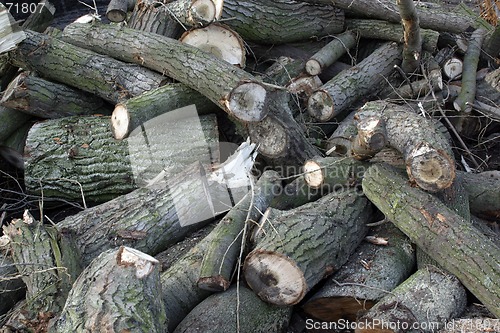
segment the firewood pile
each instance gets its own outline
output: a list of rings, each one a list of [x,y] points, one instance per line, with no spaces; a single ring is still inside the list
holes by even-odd
[[[0,7],[0,219],[3,229],[0,239],[0,332],[462,332],[500,332],[500,1],[489,0],[461,3],[457,1],[281,0],[153,0],[69,1],[43,0],[39,3],[6,3]]]

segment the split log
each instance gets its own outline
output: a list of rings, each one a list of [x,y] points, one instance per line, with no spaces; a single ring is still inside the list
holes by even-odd
[[[420,33],[419,18],[413,0],[396,0],[400,14],[404,31],[404,42],[402,68],[406,73],[411,73],[419,69],[422,47],[422,41]]]
[[[344,28],[344,13],[330,3],[320,5],[288,0],[266,0],[262,1],[252,0],[239,1],[233,0],[225,0],[222,18],[227,19],[226,23],[241,35],[244,40],[252,41],[267,44],[280,44],[308,39],[312,36],[322,37],[342,32]],[[285,17],[282,13],[287,13]]]
[[[378,39],[400,43],[404,38],[404,30],[400,23],[391,23],[384,20],[376,20],[362,19],[346,18],[345,24],[347,29],[356,31],[362,38],[371,39]],[[428,29],[420,29],[420,32],[422,40],[422,49],[433,52],[437,49],[439,34],[437,31]]]
[[[15,306],[15,304],[25,298],[26,288],[10,255],[2,254],[0,258],[0,325],[3,325],[3,321],[2,316]],[[1,248],[3,244],[0,244]]]
[[[131,98],[126,101],[115,106],[111,119],[111,128],[114,138],[120,140],[126,138],[135,129],[148,121],[171,111],[194,104],[198,115],[202,115],[207,114],[214,110],[218,107],[205,97],[196,91],[181,83],[167,83],[161,87],[153,89],[138,96]]]
[[[177,327],[173,333],[202,332],[210,333],[229,332],[248,332],[261,333],[284,332],[289,323],[292,312],[292,308],[273,305],[264,302],[248,288],[243,286],[234,286],[225,292],[212,295],[195,307]]]
[[[226,211],[232,206],[230,194],[237,200],[240,189],[246,190],[248,180],[246,172],[252,167],[254,157],[254,145],[242,145],[241,149],[213,173],[207,174],[199,163],[195,163],[176,176],[138,189],[97,206],[85,210],[67,218],[57,224],[57,228],[61,234],[73,238],[82,255],[82,262],[85,266],[102,251],[121,245],[129,246],[146,253],[154,255],[180,240],[193,231],[198,229],[219,214]],[[224,179],[224,175],[233,175],[228,179]]]
[[[323,70],[331,65],[337,61],[344,53],[349,51],[355,45],[357,38],[356,34],[352,31],[347,31],[339,35],[335,36],[331,42],[326,45],[319,51],[314,54],[306,63],[305,68],[308,74],[313,75],[319,75]]]
[[[34,321],[41,315],[47,320],[61,311],[72,283],[81,271],[78,260],[78,255],[70,241],[58,238],[57,232],[54,227],[44,226],[40,221],[35,221],[31,215],[26,211],[22,219],[15,219],[8,225],[4,227],[4,233],[9,237],[13,260],[21,277],[27,288],[26,295],[27,301],[23,307],[24,325],[29,326],[29,321]]]
[[[401,106],[383,101],[367,102],[356,115],[361,119],[373,115],[381,117],[385,120],[386,124],[387,136],[388,144],[402,152],[405,160],[407,172],[411,182],[415,182],[420,187],[428,191],[435,192],[451,186],[455,177],[455,164],[450,144],[447,139],[432,122],[414,113],[405,106]]]
[[[118,249],[110,250],[104,252],[91,262],[74,283],[63,310],[60,315],[50,325],[49,332],[66,333],[82,331],[103,332],[130,332],[134,331],[147,332],[166,332],[167,319],[164,305],[158,296],[161,292],[160,275],[160,266],[158,261],[152,257],[135,249],[122,246]]]
[[[27,122],[31,119],[31,116],[17,110],[12,109],[0,106],[0,142],[5,140],[21,127]]]
[[[32,127],[26,140],[25,157],[25,188],[31,193],[42,194],[46,197],[58,197],[73,200],[87,200],[91,202],[104,202],[142,186],[162,172],[165,177],[173,176],[192,163],[200,161],[208,172],[213,164],[218,162],[218,130],[215,115],[207,115],[200,117],[182,117],[182,109],[160,118],[155,118],[132,134],[127,141],[119,141],[113,138],[110,128],[110,117],[83,116],[66,117],[37,123]]]
[[[143,32],[128,28],[99,24],[72,24],[67,26],[63,33],[63,39],[74,44],[107,54],[127,62],[137,63],[167,75],[197,90],[215,103],[229,114],[242,121],[261,121],[267,114],[267,107],[273,95],[267,86],[258,81],[250,74],[217,58],[211,54],[200,50],[194,47],[166,37],[161,37],[155,34]],[[142,40],[140,44],[136,44],[136,40]]]
[[[397,333],[420,332],[433,332],[443,327],[447,322],[461,314],[467,304],[467,294],[457,278],[433,267],[429,267],[418,271],[381,300],[365,314],[358,319],[358,324],[366,323],[354,332],[392,332]]]
[[[114,104],[122,100],[139,95],[146,91],[159,87],[164,79],[162,75],[137,65],[127,64],[97,53],[77,47],[57,39],[41,34],[30,31],[26,31],[27,38],[12,52],[11,58],[14,65],[37,72],[46,79],[60,82],[96,95]]]
[[[303,305],[303,309],[308,315],[320,320],[334,322],[343,318],[354,322],[360,312],[368,310],[379,300],[384,297],[410,276],[415,266],[415,252],[408,238],[391,223],[387,223],[369,233],[387,241],[387,245],[377,245],[365,241],[360,245],[342,268],[327,279],[326,283]]]
[[[350,189],[345,189],[328,195],[316,201],[288,211],[277,211],[272,209],[266,213],[270,218],[263,217],[261,224],[267,231],[258,241],[253,251],[249,253],[245,260],[244,267],[244,273],[247,283],[261,299],[272,304],[283,305],[293,305],[298,303],[312,287],[325,277],[341,267],[362,240],[367,231],[366,223],[370,220],[372,211],[370,203],[357,191]]]
[[[380,165],[372,165],[364,175],[363,184],[363,192],[384,214],[414,242],[441,266],[458,277],[465,287],[473,293],[496,316],[500,315],[498,305],[500,301],[500,250],[497,244],[482,236],[481,232],[431,195],[409,185],[407,180],[398,174],[394,169]]]
[[[358,65],[343,71],[326,83],[318,90],[309,97],[307,109],[310,115],[320,122],[324,122],[334,117],[346,109],[353,103],[360,98],[368,94],[371,90],[382,82],[394,69],[394,65],[398,64],[401,60],[401,48],[395,43],[386,43],[375,51],[368,57],[360,62]]]
[[[80,115],[89,115],[99,113],[109,114],[109,111],[102,108],[104,103],[102,99],[90,94],[69,87],[63,84],[55,83],[32,75],[29,73],[25,72],[18,75],[10,84],[5,91],[0,101],[3,106],[21,111],[39,118],[59,118],[67,116]]]
[[[246,194],[226,215],[218,224],[211,233],[213,240],[206,248],[197,284],[199,288],[211,291],[224,291],[228,289],[231,283],[231,276],[238,260],[238,255],[242,252],[245,242],[242,240],[246,233],[243,229],[251,227],[251,225],[244,226],[253,221],[258,221],[263,212],[267,209],[272,199],[280,190],[280,181],[278,172],[268,170],[263,173],[256,185],[254,190]]]
[[[136,1],[134,0],[111,0],[108,5],[106,12],[106,17],[112,22],[118,23],[126,20],[128,12],[134,8]]]

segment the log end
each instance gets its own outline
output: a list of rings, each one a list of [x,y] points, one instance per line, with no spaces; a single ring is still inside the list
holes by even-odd
[[[230,281],[229,281],[219,274],[218,276],[204,277],[199,278],[197,282],[197,284],[198,288],[209,291],[214,292],[220,292],[225,291],[229,288],[230,284]]]
[[[197,0],[192,2],[188,12],[188,22],[193,26],[204,26],[209,24],[215,20],[217,13],[218,15],[216,6],[212,0]]]
[[[106,12],[106,17],[112,22],[117,23],[125,21],[127,13],[122,10],[118,9],[111,9]]]
[[[335,322],[344,319],[352,321],[356,321],[358,315],[361,311],[365,311],[371,308],[376,303],[370,300],[358,299],[354,297],[348,297],[344,296],[342,297],[323,297],[312,300],[308,302],[303,306],[304,312],[310,316],[323,321]]]
[[[320,122],[324,122],[329,120],[335,115],[334,104],[333,100],[329,93],[323,90],[319,90],[310,95],[308,100],[308,104],[307,108],[310,115]]]
[[[117,140],[121,140],[127,137],[130,131],[130,116],[125,105],[121,104],[117,104],[112,114],[111,119],[111,124],[113,135]]]
[[[149,276],[159,264],[159,261],[149,255],[135,249],[123,246],[121,246],[117,252],[116,261],[118,266],[122,266],[126,267],[130,266],[135,267],[136,271],[136,278],[141,279]]]
[[[260,84],[253,82],[245,82],[247,83],[242,83],[232,91],[228,99],[224,103],[227,110],[231,114],[243,121],[252,122],[257,122],[263,120],[267,114],[266,100],[267,98],[267,90]]]
[[[309,59],[306,63],[305,67],[306,71],[309,75],[317,75],[321,74],[322,70],[321,65],[317,60],[313,59]]]
[[[324,179],[324,175],[323,171],[318,163],[312,160],[310,160],[305,162],[304,167],[304,178],[306,182],[309,186],[313,188],[317,188],[321,186],[323,183]]]
[[[257,249],[251,252],[247,257],[244,264],[244,274],[247,282],[254,292],[263,300],[272,304],[286,306],[297,304],[305,295],[307,288],[306,280],[302,272],[296,264],[289,258],[278,253],[260,250]]]
[[[421,143],[415,147],[413,151],[408,156],[406,166],[407,172],[411,181],[416,183],[421,188],[430,192],[437,192],[451,186],[455,178],[455,164],[453,160],[446,152],[436,149],[425,143]]]

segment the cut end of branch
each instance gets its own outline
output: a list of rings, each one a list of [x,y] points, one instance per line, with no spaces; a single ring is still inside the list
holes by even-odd
[[[135,267],[136,271],[136,277],[139,279],[149,276],[159,264],[159,261],[149,255],[135,249],[123,246],[122,245],[119,249],[116,257],[117,265],[126,267],[129,266]]]
[[[322,70],[321,65],[317,60],[313,59],[309,59],[306,63],[305,67],[306,71],[309,75],[317,75],[321,74]]]
[[[204,26],[209,24],[215,20],[217,13],[217,9],[213,1],[209,0],[195,0],[192,4],[188,12],[188,22],[193,26]]]
[[[130,131],[130,116],[125,105],[121,104],[117,104],[112,114],[111,119],[111,124],[113,135],[117,140],[121,140],[127,137]]]
[[[315,92],[309,97],[308,102],[308,111],[310,115],[320,122],[324,122],[330,120],[334,115],[334,104],[331,96],[326,91],[320,90]]]
[[[219,292],[226,291],[229,287],[231,282],[227,280],[223,277],[219,275],[218,276],[204,277],[198,279],[197,285],[200,289],[209,291],[214,292]]]
[[[322,185],[324,180],[324,176],[323,171],[318,163],[314,161],[311,160],[306,162],[304,165],[304,173],[305,171],[304,178],[305,180],[308,185],[313,188],[317,188],[321,186]]]
[[[225,105],[229,113],[243,121],[252,122],[257,122],[263,120],[267,114],[266,100],[267,96],[267,90],[260,84],[252,82],[242,83],[232,91],[227,101],[225,101]]]
[[[254,250],[247,256],[244,266],[244,272],[247,283],[261,299],[269,303],[284,306],[297,304],[304,296],[306,292],[307,286],[303,273],[291,259],[277,253],[259,250]]]
[[[436,192],[442,190],[451,186],[455,177],[455,164],[452,158],[445,152],[438,150],[427,144],[420,144],[411,152],[409,157],[407,160],[407,171],[411,181],[413,181],[421,188],[430,192]]]

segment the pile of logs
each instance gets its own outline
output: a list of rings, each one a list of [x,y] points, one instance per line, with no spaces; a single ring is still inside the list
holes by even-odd
[[[410,1],[252,0],[110,0],[105,17],[95,2],[80,3],[86,15],[58,30],[54,21],[56,5],[43,0],[22,24],[12,17],[14,7],[0,6],[0,157],[25,175],[17,181],[20,197],[37,199],[36,210],[26,204],[24,214],[9,213],[9,201],[0,201],[0,221],[4,223],[0,244],[0,323],[2,332],[299,332],[345,328],[358,332],[453,332],[464,325],[464,312],[474,304],[484,309],[475,331],[499,331],[500,305],[500,170],[500,89],[500,2],[482,0],[479,8]],[[50,212],[60,209],[61,201],[83,208],[55,222]],[[167,266],[158,259],[169,252],[174,257]]]

